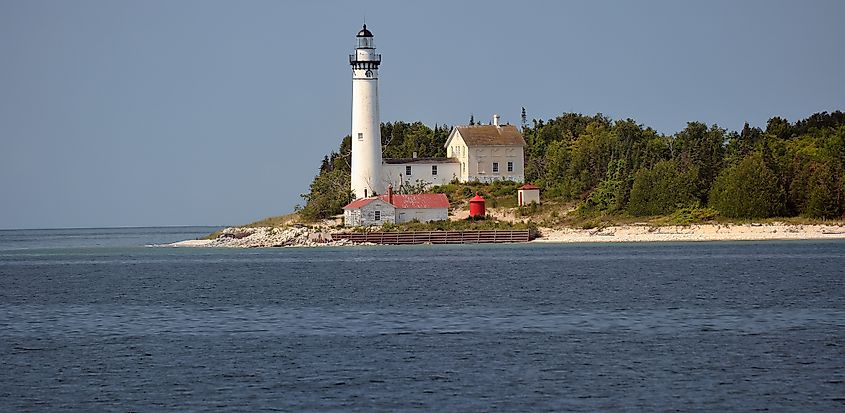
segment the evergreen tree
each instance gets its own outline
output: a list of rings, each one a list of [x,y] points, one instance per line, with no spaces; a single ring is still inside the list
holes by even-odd
[[[679,170],[678,162],[674,160],[658,162],[653,168],[642,168],[635,175],[627,209],[630,214],[637,216],[645,216],[671,213],[680,208],[698,206],[697,192],[697,183],[698,173],[694,170]]]
[[[725,169],[717,178],[710,192],[710,205],[726,217],[739,218],[763,218],[777,216],[784,211],[785,203],[785,195],[775,175],[764,162],[761,154],[753,153],[744,159],[738,164]]]

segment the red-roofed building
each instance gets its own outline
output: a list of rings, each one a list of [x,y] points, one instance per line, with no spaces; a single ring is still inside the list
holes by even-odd
[[[445,194],[423,194],[395,195],[390,192],[386,195],[359,199],[352,202],[344,207],[344,226],[364,226],[381,225],[385,223],[402,223],[416,220],[423,222],[442,220],[448,219],[449,201]]]
[[[535,203],[540,204],[540,188],[530,183],[526,183],[518,188],[518,205],[521,206],[530,205],[528,204]]]

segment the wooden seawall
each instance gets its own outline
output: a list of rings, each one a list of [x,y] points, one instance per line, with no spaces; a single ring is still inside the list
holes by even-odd
[[[346,239],[358,243],[369,243],[399,245],[422,244],[468,244],[491,243],[505,243],[528,242],[532,239],[530,230],[481,230],[479,231],[421,231],[399,232],[378,232],[333,234],[333,239]]]

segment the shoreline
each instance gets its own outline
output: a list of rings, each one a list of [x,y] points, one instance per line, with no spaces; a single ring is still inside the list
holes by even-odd
[[[624,225],[590,229],[562,228],[554,229],[540,228],[543,236],[531,241],[538,243],[576,243],[599,242],[683,242],[706,241],[755,241],[845,239],[845,225],[771,223],[773,224],[693,224],[686,226],[677,226]]]
[[[569,228],[539,228],[541,236],[528,243],[555,243],[663,242],[730,241],[818,240],[833,239],[845,239],[845,224],[795,224],[773,223],[771,224],[693,224],[685,226],[653,226],[645,224],[632,224],[589,229]],[[306,247],[372,245],[378,244],[356,244],[346,240],[334,240],[329,229],[300,227],[284,228],[260,227],[256,228],[238,227],[225,228],[217,239],[187,240],[164,245],[168,247],[193,248],[202,247],[247,248],[272,247]]]

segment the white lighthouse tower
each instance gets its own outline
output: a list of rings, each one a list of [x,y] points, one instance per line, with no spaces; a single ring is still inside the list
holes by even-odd
[[[354,54],[349,56],[353,74],[351,143],[352,158],[351,163],[351,189],[354,193],[356,199],[383,193],[381,172],[382,159],[378,95],[378,68],[381,61],[381,55],[375,53],[372,33],[368,30],[366,24],[357,35],[357,46]]]

